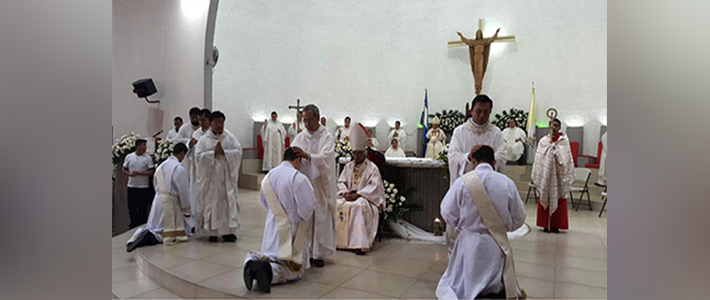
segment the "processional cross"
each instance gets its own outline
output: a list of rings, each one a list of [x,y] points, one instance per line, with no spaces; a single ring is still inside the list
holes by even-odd
[[[300,131],[300,123],[298,119],[298,115],[301,111],[301,109],[305,107],[301,106],[300,105],[300,99],[297,99],[297,103],[296,106],[290,106],[287,108],[291,109],[295,109],[297,114],[295,123],[296,121],[297,126],[296,129],[296,133],[299,133]]]
[[[449,41],[447,46],[451,47],[468,46],[471,66],[475,84],[475,93],[478,95],[481,91],[483,78],[487,67],[490,50],[490,44],[494,42],[515,42],[515,36],[498,36],[499,28],[493,37],[489,38],[483,38],[483,19],[478,19],[478,28],[475,39],[468,39],[459,32],[457,32],[461,40],[456,41]]]

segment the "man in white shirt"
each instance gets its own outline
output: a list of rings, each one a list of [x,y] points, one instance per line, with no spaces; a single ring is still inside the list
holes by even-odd
[[[336,135],[336,139],[341,141],[345,141],[349,140],[351,129],[350,124],[351,126],[351,117],[347,116],[344,121],[344,126],[339,128]]]
[[[201,109],[197,107],[192,107],[189,111],[189,116],[190,122],[182,125],[178,131],[178,132],[174,139],[176,143],[184,143],[190,148],[195,145],[191,141],[193,133],[200,127],[200,123],[199,118]]]
[[[375,136],[374,138],[373,131],[370,129],[368,129],[367,132],[367,147],[376,151],[379,149],[379,143]]]
[[[255,279],[260,290],[269,294],[272,284],[283,283],[299,279],[303,276],[304,270],[309,267],[308,260],[307,238],[309,221],[313,216],[316,200],[313,188],[308,177],[300,172],[302,158],[297,155],[293,148],[287,148],[284,154],[282,163],[271,170],[262,181],[260,197],[262,205],[268,210],[260,252],[252,251],[246,257],[243,270],[243,278],[247,289],[251,291]]]
[[[183,121],[181,117],[180,116],[176,116],[174,119],[174,128],[169,131],[166,136],[166,139],[173,139],[176,137],[179,130],[183,124]]]
[[[134,228],[147,222],[153,194],[150,189],[149,176],[153,175],[155,167],[152,158],[146,152],[146,140],[139,138],[136,142],[136,148],[135,152],[128,154],[124,161],[122,172],[129,177],[127,185],[127,197],[130,220],[129,228]]]
[[[514,231],[522,226],[526,218],[525,208],[514,182],[506,176],[493,170],[496,163],[493,148],[483,145],[469,156],[474,169],[455,181],[441,202],[441,215],[449,226],[453,226],[461,232],[456,239],[447,268],[438,284],[436,295],[438,299],[480,299],[496,298],[513,299],[526,296],[518,286],[514,266],[513,253],[506,233]]]
[[[140,227],[127,242],[127,252],[131,252],[138,247],[154,245],[160,243],[170,244],[187,240],[189,226],[187,219],[183,217],[183,212],[189,211],[190,207],[189,198],[189,187],[188,176],[181,163],[187,152],[187,146],[181,142],[174,146],[173,154],[157,168],[154,179],[155,195],[146,227]]]
[[[403,150],[405,150],[405,146],[407,134],[403,128],[401,128],[401,123],[398,119],[395,123],[395,128],[391,130],[390,134],[389,132],[388,140],[397,139],[399,142],[399,147]]]

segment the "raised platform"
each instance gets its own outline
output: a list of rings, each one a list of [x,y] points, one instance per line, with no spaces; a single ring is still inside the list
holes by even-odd
[[[262,166],[262,160],[257,158],[246,158],[242,160],[240,170],[240,174],[238,186],[239,188],[251,190],[260,190],[261,182],[267,173],[261,172]]]

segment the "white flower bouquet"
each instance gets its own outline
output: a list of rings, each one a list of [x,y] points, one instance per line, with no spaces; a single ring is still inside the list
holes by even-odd
[[[157,149],[156,149],[154,157],[153,157],[156,168],[163,162],[169,158],[172,155],[174,147],[176,143],[172,139],[168,139],[160,142]]]
[[[402,218],[403,214],[410,210],[409,207],[404,205],[406,201],[406,197],[400,194],[399,190],[395,186],[394,184],[384,180],[385,196],[386,203],[383,212],[385,220],[391,220],[395,221]]]
[[[352,149],[350,144],[349,141],[343,141],[337,140],[336,139],[335,144],[336,162],[342,157],[352,157]]]
[[[525,131],[527,124],[528,113],[522,110],[514,108],[512,108],[507,111],[502,111],[502,114],[495,114],[495,120],[491,123],[498,127],[502,130],[509,127],[508,123],[510,119],[516,120],[516,126],[519,127]]]
[[[444,110],[440,113],[437,113],[429,116],[432,117],[437,116],[440,120],[440,129],[449,135],[452,133],[455,128],[462,124],[466,121],[466,116],[461,112],[457,110]]]
[[[125,134],[119,138],[115,140],[115,142],[112,146],[112,159],[114,166],[117,166],[121,159],[130,153],[135,151],[135,146],[136,140],[141,138],[139,135],[132,132],[128,134]]]

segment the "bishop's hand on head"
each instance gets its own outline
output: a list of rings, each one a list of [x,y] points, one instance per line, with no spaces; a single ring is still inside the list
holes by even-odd
[[[310,154],[309,154],[299,147],[293,146],[295,147],[292,147],[294,151],[297,156],[303,158],[308,159],[310,158]]]
[[[472,161],[473,154],[480,149],[483,145],[479,144],[473,146],[468,156],[468,160],[471,161]]]

